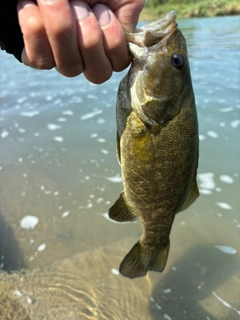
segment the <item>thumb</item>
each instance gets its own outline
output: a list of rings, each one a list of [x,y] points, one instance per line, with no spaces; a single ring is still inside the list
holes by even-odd
[[[124,30],[125,31],[130,32],[134,31],[135,28],[138,22],[139,16],[145,2],[145,0],[134,0],[132,1],[128,1],[128,5],[126,3],[118,8],[114,13],[115,15],[118,19]]]

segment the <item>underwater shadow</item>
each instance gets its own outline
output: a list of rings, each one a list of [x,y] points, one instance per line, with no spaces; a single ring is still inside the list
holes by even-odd
[[[222,252],[214,247],[214,245],[199,245],[190,250],[170,269],[165,277],[153,288],[152,299],[149,304],[149,310],[152,320],[170,319],[173,320],[199,320],[206,319],[217,320],[204,309],[198,302],[201,301],[212,295],[215,290],[222,284],[231,278],[236,272],[236,266],[240,264],[240,257],[237,255],[230,255]]]
[[[0,208],[0,269],[5,271],[18,270],[26,267],[25,262],[24,264],[24,259],[20,251],[19,245],[17,240],[11,227],[11,226],[8,225],[3,216]]]

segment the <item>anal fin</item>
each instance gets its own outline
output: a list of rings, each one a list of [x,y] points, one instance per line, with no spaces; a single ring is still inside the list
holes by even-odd
[[[128,221],[132,221],[136,220],[137,216],[134,209],[129,202],[126,197],[124,192],[122,192],[119,198],[109,210],[108,214],[110,218],[116,221],[121,222]]]

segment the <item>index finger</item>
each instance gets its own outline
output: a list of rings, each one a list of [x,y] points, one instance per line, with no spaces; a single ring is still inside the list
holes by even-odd
[[[37,0],[38,5],[41,13],[44,25],[52,51],[56,65],[57,70],[61,73],[67,76],[73,76],[78,74],[82,72],[84,68],[78,46],[77,39],[75,21],[68,0]]]

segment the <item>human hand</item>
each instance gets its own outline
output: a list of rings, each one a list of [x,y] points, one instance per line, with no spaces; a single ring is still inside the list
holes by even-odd
[[[23,35],[25,46],[22,53],[22,62],[26,65],[40,69],[51,69],[55,67],[59,73],[69,77],[73,77],[83,73],[88,80],[99,85],[110,78],[113,71],[121,71],[127,67],[130,62],[131,58],[128,52],[124,30],[132,31],[137,23],[140,12],[144,4],[145,0],[70,0],[37,0],[37,4],[31,0],[18,0],[18,14],[19,22]]]

